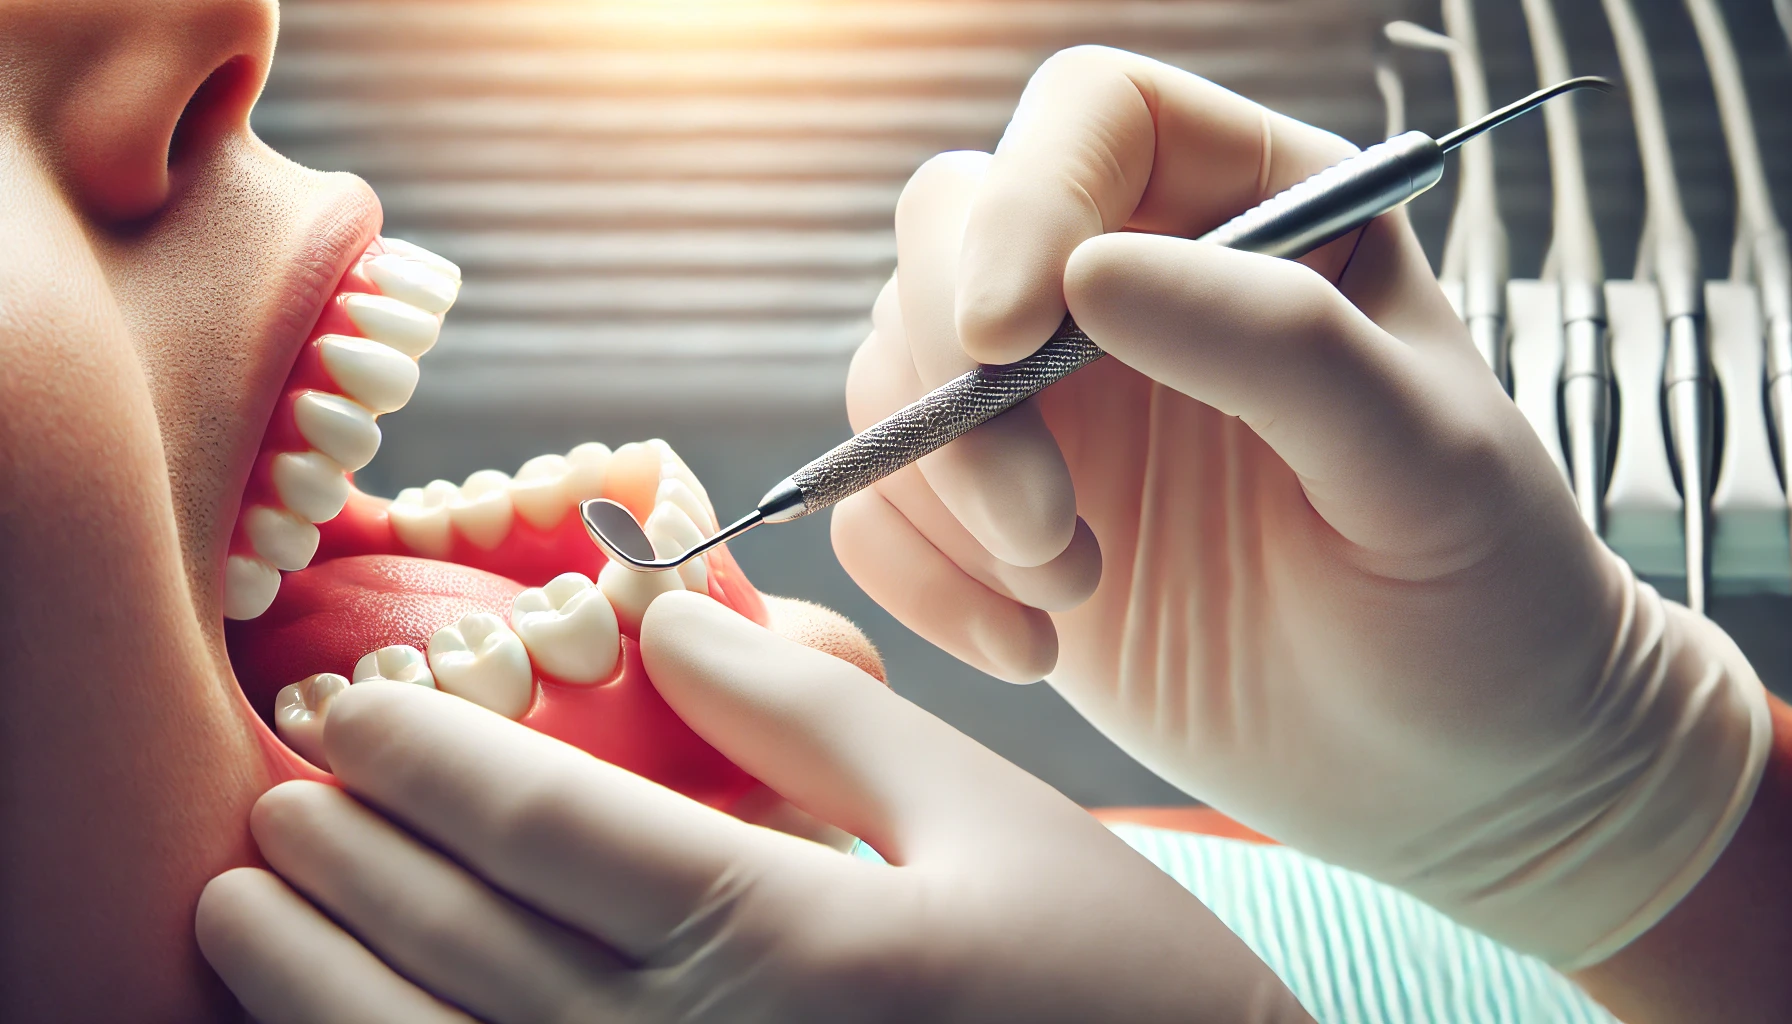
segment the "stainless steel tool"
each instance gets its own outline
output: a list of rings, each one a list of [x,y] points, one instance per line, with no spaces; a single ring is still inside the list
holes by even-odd
[[[789,522],[828,507],[912,463],[1105,355],[1067,315],[1057,332],[1034,354],[1013,364],[978,367],[950,381],[808,463],[769,491],[752,511],[686,552],[659,555],[629,510],[608,499],[586,500],[580,507],[587,533],[613,558],[642,572],[671,569],[761,524]],[[1201,241],[1266,255],[1295,258],[1345,234],[1431,188],[1441,178],[1445,155],[1465,142],[1560,95],[1582,88],[1612,89],[1607,79],[1589,76],[1571,79],[1538,91],[1439,138],[1411,130],[1376,145],[1293,186],[1202,236]]]

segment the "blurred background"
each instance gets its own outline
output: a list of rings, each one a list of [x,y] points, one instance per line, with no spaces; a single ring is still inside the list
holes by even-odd
[[[895,264],[892,211],[908,174],[936,151],[993,148],[1031,71],[1056,49],[1088,42],[1123,47],[1181,66],[1364,146],[1384,137],[1385,112],[1372,75],[1382,24],[1397,17],[1440,28],[1434,0],[286,0],[274,70],[254,125],[268,142],[300,163],[363,175],[385,203],[387,232],[439,251],[464,267],[466,284],[409,408],[382,423],[386,442],[358,483],[375,494],[489,467],[512,471],[526,458],[589,440],[668,439],[705,482],[723,517],[749,508],[772,482],[849,434],[840,397],[849,356],[867,332],[870,303]],[[834,562],[822,515],[736,543],[735,556],[762,590],[827,603],[859,622],[883,651],[897,689],[1085,804],[1178,804],[1190,799],[1133,763],[1043,685],[1015,687],[982,676],[931,648],[873,605]],[[1705,65],[1680,0],[1636,0],[1656,63],[1684,195],[1709,278],[1727,272],[1734,220],[1731,178]],[[1792,61],[1770,0],[1723,0],[1740,55],[1781,220],[1792,222]],[[1629,277],[1642,218],[1641,174],[1625,102],[1578,101],[1608,275]],[[1541,118],[1502,128],[1494,149],[1515,277],[1536,277],[1548,237],[1550,198]],[[1777,690],[1792,693],[1792,600],[1720,598],[1714,610]],[[1478,29],[1495,106],[1537,86],[1519,0],[1482,0]],[[1403,52],[1392,57],[1406,83],[1408,126],[1438,134],[1456,124],[1448,67],[1438,55]],[[1575,71],[1622,79],[1599,0],[1557,0]],[[1452,178],[1413,205],[1412,218],[1436,262],[1453,198]]]

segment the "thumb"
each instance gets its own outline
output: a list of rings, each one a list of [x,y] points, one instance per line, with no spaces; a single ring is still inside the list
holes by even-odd
[[[1295,472],[1313,508],[1346,539],[1377,552],[1399,552],[1471,536],[1462,517],[1484,515],[1476,498],[1497,482],[1498,454],[1511,451],[1511,425],[1502,421],[1479,374],[1463,374],[1452,345],[1411,346],[1387,333],[1316,272],[1296,262],[1166,236],[1112,232],[1082,242],[1066,266],[1065,293],[1073,317],[1095,342],[1118,360],[1171,389],[1243,421]]]
[[[648,674],[663,697],[694,731],[734,762],[806,812],[864,839],[893,863],[911,863],[964,847],[1000,844],[1016,815],[1055,803],[1081,814],[1056,793],[851,665],[763,629],[700,595],[677,592],[660,596],[649,606],[641,629],[641,652]]]

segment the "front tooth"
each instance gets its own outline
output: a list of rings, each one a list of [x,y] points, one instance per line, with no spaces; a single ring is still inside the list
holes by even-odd
[[[699,528],[712,532],[718,529],[714,515],[706,500],[699,497],[684,480],[676,477],[669,477],[661,481],[655,500],[656,509],[669,503],[682,509]]]
[[[457,623],[438,629],[429,642],[428,660],[440,688],[510,718],[519,718],[528,708],[534,687],[528,652],[520,638],[494,615],[477,611],[463,616]]]
[[[612,675],[620,653],[618,619],[608,600],[590,579],[578,573],[566,573],[552,579],[545,587],[523,590],[512,604],[511,625],[542,672],[567,683],[593,684]]]
[[[381,244],[387,251],[425,264],[452,278],[456,282],[461,281],[462,275],[459,266],[437,254],[414,243],[399,238],[381,237]]]
[[[343,307],[350,319],[365,337],[385,344],[414,359],[428,352],[436,342],[441,321],[435,316],[406,302],[386,296],[355,292],[345,297]]]
[[[342,467],[320,451],[282,452],[272,459],[271,474],[275,491],[288,509],[314,523],[327,522],[341,512],[348,498],[349,484]]]
[[[639,636],[641,621],[649,604],[660,594],[683,589],[682,580],[677,571],[640,572],[612,560],[600,573],[597,585],[614,610],[622,631],[632,636]]]
[[[386,680],[409,683],[435,688],[437,684],[424,655],[415,648],[408,645],[390,645],[364,655],[356,664],[352,672],[352,681],[358,683],[373,680]]]
[[[677,504],[660,504],[642,528],[653,545],[656,555],[664,559],[684,554],[706,539],[689,514]],[[686,588],[699,593],[708,593],[707,569],[702,556],[683,563],[676,570]]]
[[[586,442],[575,447],[567,454],[568,474],[566,490],[570,503],[575,504],[584,500],[604,497],[608,468],[613,456],[608,446],[598,442]]]
[[[651,513],[660,482],[662,458],[657,449],[644,443],[624,444],[615,450],[606,467],[602,496],[618,502],[635,514],[637,520],[644,521]]]
[[[258,504],[243,516],[244,532],[256,554],[280,570],[296,571],[306,568],[315,554],[320,538],[318,527],[285,510]]]
[[[510,477],[500,471],[487,469],[473,472],[460,487],[457,497],[448,503],[450,518],[457,530],[470,541],[483,550],[494,549],[509,532],[514,514],[509,492]]]
[[[350,685],[348,679],[336,673],[318,673],[282,688],[276,697],[275,720],[277,734],[284,743],[319,768],[330,770],[322,745],[324,720],[330,700]]]
[[[397,255],[388,254],[377,257],[365,264],[366,273],[384,295],[437,315],[443,314],[452,306],[458,291],[459,281],[426,264]]]
[[[674,477],[684,482],[701,501],[704,507],[709,510],[708,519],[713,523],[715,519],[712,502],[703,484],[684,461],[668,443],[661,439],[653,439],[646,443],[657,448],[662,456],[662,480],[669,477]]]
[[[517,514],[536,528],[547,530],[558,524],[570,507],[565,487],[570,468],[567,457],[555,454],[536,456],[524,463],[510,483],[510,495]]]
[[[358,470],[370,462],[378,450],[382,437],[373,415],[364,407],[344,397],[317,391],[307,391],[295,400],[293,410],[297,430],[311,446],[329,456],[349,471]]]
[[[258,557],[233,555],[226,560],[223,593],[223,610],[225,617],[236,620],[253,619],[265,612],[277,595],[280,582],[279,571],[272,564]]]
[[[388,508],[388,517],[395,535],[411,550],[430,558],[445,558],[451,550],[449,503],[458,497],[459,489],[451,482],[437,479],[423,488],[403,488]]]
[[[345,394],[374,413],[385,414],[399,410],[410,400],[419,379],[419,368],[413,360],[390,346],[363,338],[334,334],[321,336],[317,342],[321,361],[332,379]]]

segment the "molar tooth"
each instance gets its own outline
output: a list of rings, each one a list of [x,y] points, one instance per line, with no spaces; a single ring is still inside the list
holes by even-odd
[[[533,694],[533,678],[528,652],[520,638],[495,615],[475,611],[464,616],[455,624],[438,629],[430,640],[428,659],[440,689],[473,702],[512,719],[520,718],[527,709]]]
[[[571,507],[565,488],[570,468],[567,458],[555,453],[532,458],[521,466],[509,486],[511,499],[517,514],[536,528],[547,530],[558,524]]]
[[[570,503],[575,504],[583,500],[603,497],[607,476],[608,467],[612,459],[612,453],[608,446],[598,442],[586,442],[574,447],[567,455],[568,472],[566,491]]]
[[[433,558],[445,558],[451,550],[449,503],[458,497],[460,491],[453,483],[438,479],[423,488],[407,488],[401,491],[388,508],[388,517],[397,538],[415,552]]]
[[[428,249],[407,240],[389,237],[381,237],[381,243],[387,251],[425,264],[452,278],[455,282],[459,282],[462,276],[460,268],[452,262]]]
[[[637,442],[623,445],[616,449],[606,466],[602,496],[618,502],[635,514],[638,520],[644,521],[651,513],[661,478],[662,460],[660,451],[645,443]]]
[[[288,509],[314,523],[326,522],[335,517],[345,505],[349,491],[349,484],[342,467],[320,451],[281,452],[272,459],[271,474],[276,493]]]
[[[348,679],[336,673],[318,673],[282,688],[276,696],[275,721],[277,734],[284,743],[319,768],[330,770],[322,746],[323,725],[329,702],[350,684]]]
[[[377,453],[382,437],[372,413],[359,404],[341,396],[318,391],[307,391],[294,401],[293,414],[298,431],[306,441],[351,472],[364,467]]]
[[[656,511],[661,506],[672,504],[682,509],[699,529],[713,532],[718,529],[714,515],[706,500],[699,497],[684,480],[676,477],[669,477],[661,481],[655,500]]]
[[[457,497],[448,503],[450,518],[456,529],[472,543],[484,550],[494,549],[509,532],[513,518],[513,508],[509,492],[510,477],[500,471],[487,469],[472,473],[461,486]]]
[[[375,258],[365,265],[366,273],[384,295],[437,315],[443,314],[453,305],[458,291],[459,281],[424,263],[389,253]]]
[[[383,343],[414,359],[428,352],[436,342],[440,326],[439,318],[408,303],[388,296],[354,292],[344,298],[343,307],[350,319],[367,338]]]
[[[418,365],[403,353],[377,341],[344,335],[323,335],[317,342],[321,361],[334,382],[347,396],[375,413],[383,414],[399,410],[410,400],[419,378]]]
[[[226,618],[237,620],[253,619],[265,612],[277,595],[280,582],[280,573],[271,563],[257,557],[232,554],[226,561],[223,591],[223,612]]]
[[[537,666],[546,674],[568,683],[593,684],[611,676],[620,653],[618,619],[606,596],[582,573],[566,573],[554,578],[544,587],[526,589],[514,599],[510,622]]]
[[[286,510],[258,504],[249,509],[243,517],[244,532],[256,554],[280,570],[297,571],[307,567],[318,547],[320,534],[316,526]]]
[[[352,681],[356,683],[379,679],[409,683],[435,688],[437,684],[424,655],[415,648],[408,645],[390,645],[366,654],[358,660],[352,672]]]
[[[603,567],[597,585],[614,610],[622,631],[638,637],[642,618],[649,604],[662,593],[683,589],[681,576],[675,571],[640,572],[613,561]]]
[[[659,504],[643,528],[659,557],[672,557],[684,554],[705,539],[690,515],[677,504]],[[708,594],[707,566],[700,555],[675,569],[686,588],[699,593]]]

